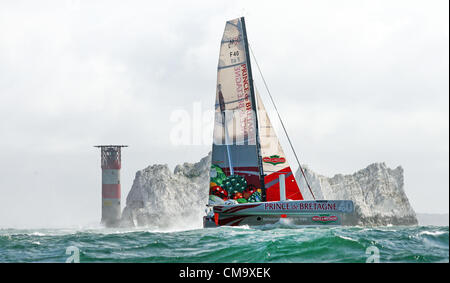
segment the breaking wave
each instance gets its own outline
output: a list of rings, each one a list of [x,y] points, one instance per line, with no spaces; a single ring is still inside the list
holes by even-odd
[[[372,246],[379,250],[380,262],[449,262],[449,228],[429,226],[401,227],[300,227],[282,223],[255,228],[249,227],[223,227],[211,229],[199,229],[170,232],[153,230],[150,226],[136,229],[104,229],[98,228],[26,230],[0,229],[0,262],[63,262],[67,259],[66,250],[70,245],[79,249],[81,262],[365,262],[368,256],[365,251]]]

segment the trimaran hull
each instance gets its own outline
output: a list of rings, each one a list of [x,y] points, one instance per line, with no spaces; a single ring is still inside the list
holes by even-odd
[[[217,205],[213,206],[213,213],[203,218],[204,227],[207,228],[222,226],[241,226],[243,225],[254,226],[270,224],[274,224],[280,221],[295,225],[345,225],[345,219],[349,217],[354,211],[353,202],[349,200],[326,200],[306,201],[303,200],[299,201],[281,201],[252,203],[229,205]]]
[[[282,148],[263,102],[253,84],[248,42],[244,17],[227,21],[221,42],[217,72],[217,81],[215,109],[215,117],[211,163],[209,204],[210,210],[204,218],[204,227],[272,224],[284,219],[291,223],[299,225],[345,225],[345,218],[353,212],[353,202],[349,200],[322,200],[306,201],[300,189]],[[312,198],[315,198],[288,136],[286,134]]]

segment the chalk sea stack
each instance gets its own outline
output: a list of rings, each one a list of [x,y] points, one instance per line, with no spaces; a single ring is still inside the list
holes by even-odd
[[[123,211],[121,225],[134,227],[143,226],[150,226],[163,229],[192,228],[200,228],[209,191],[209,177],[211,153],[195,164],[185,163],[176,167],[173,173],[167,165],[152,165],[137,172],[132,188],[127,197],[126,206]],[[349,199],[354,201],[356,211],[347,224],[356,225],[381,226],[388,225],[417,225],[418,223],[416,215],[408,200],[404,188],[403,170],[401,165],[394,169],[388,168],[385,163],[374,163],[350,175],[337,174],[332,177],[321,176],[305,166],[305,172],[314,194],[317,199]],[[304,180],[297,171],[296,178],[302,188],[306,188]]]

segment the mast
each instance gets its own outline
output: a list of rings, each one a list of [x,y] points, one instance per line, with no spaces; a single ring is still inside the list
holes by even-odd
[[[242,28],[243,32],[243,36],[245,51],[247,55],[246,57],[248,72],[251,98],[253,102],[252,105],[252,110],[254,111],[255,115],[256,146],[258,159],[259,173],[261,188],[262,200],[265,201],[266,199],[266,194],[264,178],[264,174],[262,162],[261,151],[259,132],[258,119],[255,94],[254,89],[252,72],[250,60],[250,56],[246,29],[244,17],[241,17]]]

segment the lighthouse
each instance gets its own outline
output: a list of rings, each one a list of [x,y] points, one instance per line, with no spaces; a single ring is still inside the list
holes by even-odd
[[[121,189],[120,180],[121,158],[121,147],[128,147],[125,145],[99,145],[94,147],[101,148],[102,187],[102,212],[101,223],[108,227],[113,227],[119,224],[121,217]]]

